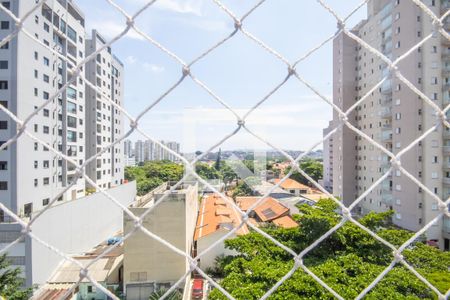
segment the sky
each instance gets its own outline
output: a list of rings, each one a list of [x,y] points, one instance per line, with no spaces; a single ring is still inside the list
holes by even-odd
[[[241,33],[237,33],[234,37],[199,61],[191,67],[191,72],[241,116],[265,96],[286,77],[287,69],[283,63]],[[204,90],[187,77],[178,87],[144,116],[138,125],[147,135],[159,140],[172,140],[180,142],[183,152],[208,149],[236,128],[236,118]],[[190,62],[200,54],[231,33],[234,29],[233,20],[211,0],[159,0],[137,18],[136,26],[186,62]],[[296,79],[292,78],[248,117],[246,125],[260,136],[281,148],[292,150],[306,150],[322,138],[322,131],[332,116],[331,107]],[[337,30],[335,18],[315,0],[267,0],[242,23],[244,28],[292,62],[301,57],[311,49],[333,35]],[[124,106],[131,115],[135,117],[181,78],[182,69],[180,64],[135,32],[131,30],[125,37],[113,44],[112,50],[125,66],[125,84]],[[85,14],[87,30],[95,28],[108,40],[124,30],[126,19],[105,0],[74,0]],[[330,42],[297,66],[297,72],[325,96],[332,98],[332,43]],[[264,149],[269,147],[242,130],[222,145],[221,149]],[[358,0],[326,0],[340,16],[346,16],[362,1]],[[221,2],[238,16],[244,15],[257,1],[225,0]],[[149,0],[115,0],[120,7],[132,15]],[[348,20],[348,27],[353,26],[365,17],[367,10],[363,7]],[[131,136],[132,140],[145,139],[142,135],[136,133]]]

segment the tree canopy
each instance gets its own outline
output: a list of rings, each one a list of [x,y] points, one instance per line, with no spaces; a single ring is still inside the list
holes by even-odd
[[[323,164],[319,161],[314,159],[308,158],[301,161],[300,160],[299,166],[302,170],[306,172],[310,177],[316,181],[317,181],[323,178]],[[306,178],[300,173],[296,171],[290,176],[290,178],[299,182],[303,184],[308,185],[310,184],[309,180]],[[289,172],[291,168],[290,167],[286,169],[286,172]]]
[[[18,268],[12,268],[8,259],[6,255],[2,255],[0,258],[0,296],[6,299],[11,300],[22,300],[29,299],[32,295],[32,288],[23,288],[24,280],[20,275],[22,271]]]
[[[144,195],[150,191],[163,183],[167,181],[178,181],[182,178],[184,170],[183,165],[175,163],[168,161],[147,161],[143,166],[131,167],[125,167],[125,179],[130,180],[128,181],[136,180],[137,186],[137,194],[140,196]]]
[[[304,264],[316,275],[346,299],[354,298],[372,282],[393,260],[392,250],[375,239],[355,224],[347,222],[333,234],[323,241],[303,258]],[[239,255],[220,258],[214,274],[221,274],[220,284],[237,299],[258,299],[294,267],[293,256],[256,232],[250,233],[224,242],[227,248],[237,251]],[[286,229],[270,227],[262,229],[298,254],[334,226],[340,222],[341,218],[336,212],[337,207],[332,200],[322,200],[314,208],[304,204],[298,208],[302,214],[294,216],[300,227],[291,229]],[[401,264],[397,264],[366,296],[366,299],[436,299],[435,293],[405,267]],[[444,294],[450,287],[450,253],[441,251],[419,242],[417,242],[403,252],[404,259]],[[300,268],[273,293],[269,299],[334,299],[333,295],[326,290]],[[393,227],[390,223],[391,212],[384,213],[370,213],[358,221],[397,247],[412,236],[411,232]],[[211,292],[209,299],[227,299],[218,289]]]

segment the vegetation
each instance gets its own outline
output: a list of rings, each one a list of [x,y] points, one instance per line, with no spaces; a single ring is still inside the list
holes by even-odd
[[[323,175],[323,165],[320,161],[313,159],[308,158],[303,160],[301,160],[299,165],[301,169],[307,173],[310,177],[316,181],[322,179]],[[303,184],[308,185],[310,184],[309,180],[304,177],[303,175],[296,171],[290,176],[290,178],[299,182]],[[287,168],[286,172],[290,172],[290,168]]]
[[[164,288],[160,288],[160,289],[154,292],[150,295],[149,300],[159,300],[167,291],[168,290]],[[176,290],[172,292],[166,297],[163,299],[172,300],[182,300],[182,294],[177,290]]]
[[[126,167],[125,172],[125,179],[130,180],[128,181],[136,180],[137,184],[137,194],[140,196],[144,195],[150,191],[163,183],[167,181],[178,181],[182,178],[184,169],[182,165],[178,164],[168,161],[147,161],[143,166],[131,167]]]
[[[304,257],[304,264],[315,274],[346,299],[354,298],[376,278],[393,260],[392,251],[355,225],[348,222],[321,243]],[[237,251],[241,255],[218,258],[217,265],[210,271],[221,279],[219,283],[237,299],[258,299],[263,295],[294,267],[294,263],[291,255],[258,233],[252,231],[250,234],[226,241],[226,247]],[[321,200],[315,208],[305,205],[299,207],[301,214],[294,216],[301,226],[293,229],[286,229],[269,227],[263,229],[277,240],[299,253],[340,221],[340,217],[336,212],[337,206],[332,200]],[[436,295],[412,273],[401,264],[397,264],[369,293],[365,299],[437,299]],[[450,287],[450,254],[417,242],[402,253],[405,259],[421,274],[442,292],[446,292]],[[334,299],[334,296],[321,286],[300,268],[274,292],[269,299]],[[390,223],[391,212],[385,213],[371,213],[359,220],[362,224],[393,244],[398,246],[412,236],[411,232],[394,228]],[[208,299],[227,299],[219,290],[213,290]]]
[[[6,299],[11,300],[23,300],[28,299],[32,296],[33,288],[23,288],[24,279],[20,277],[22,271],[18,268],[11,268],[10,263],[7,258],[5,254],[0,257],[0,296]]]

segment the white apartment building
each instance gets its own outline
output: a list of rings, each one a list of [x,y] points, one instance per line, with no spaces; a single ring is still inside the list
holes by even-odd
[[[44,45],[39,44],[21,32],[15,38],[0,49],[0,103],[9,109],[19,118],[23,120],[53,95],[71,78],[70,69],[82,61],[85,54],[85,41],[84,16],[72,1],[60,0],[48,0],[27,19],[22,26]],[[20,215],[28,215],[33,211],[42,209],[54,197],[72,182],[77,181],[60,199],[71,200],[85,195],[85,180],[75,176],[75,166],[67,163],[55,155],[46,147],[24,135],[7,149],[0,152],[0,201]],[[85,158],[84,110],[85,106],[85,85],[82,79],[78,79],[52,101],[31,120],[27,127],[35,136],[52,147],[67,154],[81,165]],[[12,11],[15,15],[22,16],[35,5],[35,1],[17,0],[13,1],[1,1],[1,5]],[[0,111],[0,139],[3,143],[16,134],[16,124]],[[0,12],[1,27],[0,32],[0,40],[15,30],[15,23],[5,14]]]
[[[96,86],[96,90],[90,87],[86,88],[86,131],[87,135],[86,152],[87,157],[91,157],[102,151],[103,148],[116,141],[123,134],[123,115],[111,102],[111,101],[119,106],[123,106],[123,77],[124,71],[123,64],[114,56],[110,47],[106,47],[93,59],[86,64],[86,78]],[[123,142],[119,142],[113,149],[109,149],[96,158],[87,168],[87,175],[102,188],[108,188],[119,185],[123,182],[124,174],[124,152]],[[86,55],[89,55],[104,46],[106,43],[105,39],[94,29],[90,39],[86,39]]]
[[[334,39],[333,57],[334,63],[334,103],[344,111],[372,89],[383,78],[388,78],[381,87],[372,93],[356,110],[349,118],[352,124],[394,153],[397,153],[437,123],[434,110],[421,99],[403,83],[390,73],[386,64],[348,36],[341,34]],[[368,2],[368,17],[352,30],[355,34],[393,60],[399,57],[414,46],[433,30],[430,18],[411,1],[399,0],[373,0]],[[341,198],[348,206],[390,168],[389,158],[363,138],[354,134],[349,129],[345,128],[334,135],[332,145],[328,150],[325,171],[332,169],[333,193]],[[394,170],[389,178],[371,192],[360,204],[360,212],[395,210],[393,222],[400,227],[416,231],[432,220],[439,212],[437,203],[414,183],[398,170]],[[398,67],[401,73],[441,108],[450,103],[449,75],[450,61],[450,42],[436,33],[432,38],[401,62]],[[450,133],[440,128],[416,145],[401,158],[402,166],[438,196],[447,199],[450,194]],[[443,249],[449,250],[450,228],[449,220],[445,219],[430,228],[427,233],[427,239],[438,241]],[[445,13],[450,7],[449,0],[423,0],[425,4],[437,15]],[[324,135],[338,124],[340,118],[335,114],[329,128],[324,131]],[[448,17],[445,26],[449,28]]]
[[[134,147],[135,158],[136,164],[142,163],[145,161],[144,154],[144,142],[143,142],[140,140],[139,140],[135,142],[135,149]]]
[[[124,141],[124,154],[126,157],[130,157],[134,155],[132,144],[133,143],[129,140],[127,139],[125,140]]]

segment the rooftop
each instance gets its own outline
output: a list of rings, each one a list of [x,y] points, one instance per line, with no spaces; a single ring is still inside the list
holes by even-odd
[[[289,208],[283,205],[278,201],[271,197],[269,197],[264,200],[255,208],[253,210],[261,221],[265,222],[270,221],[290,213],[289,212]],[[237,197],[236,201],[240,209],[246,212],[249,208],[257,202],[261,197]]]
[[[241,217],[238,211],[229,203],[234,200],[228,198],[230,202],[226,201],[216,194],[212,194],[203,198],[197,220],[196,229],[194,235],[194,241],[221,230],[230,230],[238,226],[242,221]],[[245,223],[236,233],[239,235],[247,234],[249,231]]]
[[[311,188],[310,187],[290,178],[288,178],[279,185],[284,189],[302,189],[311,190]],[[273,183],[278,184],[281,180],[282,179],[275,179]]]

